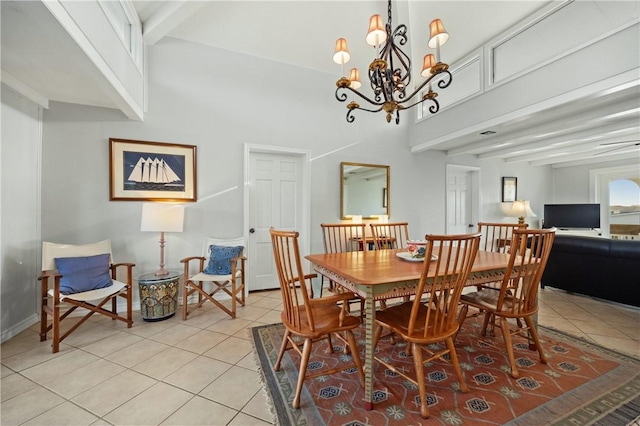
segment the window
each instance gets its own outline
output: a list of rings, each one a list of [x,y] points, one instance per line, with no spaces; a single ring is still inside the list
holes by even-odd
[[[609,225],[611,237],[621,239],[640,239],[640,181],[635,181],[631,179],[618,179],[609,181]]]
[[[138,65],[140,64],[142,37],[141,25],[134,8],[129,2],[113,1],[101,1],[99,3],[110,22],[113,28],[127,50]]]
[[[591,202],[599,203],[601,211],[601,232],[603,236],[613,238],[640,239],[640,191],[640,168],[636,165],[623,166],[590,170],[591,193],[593,198]]]

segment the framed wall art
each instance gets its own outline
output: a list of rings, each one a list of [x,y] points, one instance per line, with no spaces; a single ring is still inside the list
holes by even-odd
[[[171,201],[188,202],[197,200],[196,183],[196,146],[157,142],[152,142],[110,138],[109,168],[110,172],[110,201]]]
[[[517,197],[517,177],[502,177],[502,202],[511,202],[516,201]]]

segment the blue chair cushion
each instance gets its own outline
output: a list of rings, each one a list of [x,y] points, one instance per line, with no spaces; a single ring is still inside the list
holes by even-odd
[[[62,276],[60,283],[60,291],[64,294],[71,294],[103,288],[112,285],[112,280],[110,274],[110,256],[108,253],[91,256],[79,257],[57,258],[54,259],[57,270]]]
[[[210,275],[227,275],[231,274],[231,264],[230,260],[240,255],[244,247],[242,246],[228,246],[210,245],[209,250],[210,254],[209,261],[203,272]]]

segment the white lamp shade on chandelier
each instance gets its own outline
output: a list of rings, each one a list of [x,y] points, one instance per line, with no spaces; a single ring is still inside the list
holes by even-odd
[[[146,232],[160,232],[160,269],[154,273],[158,276],[166,275],[169,273],[164,267],[164,251],[165,243],[164,232],[182,232],[184,221],[184,205],[161,203],[143,203],[142,207],[141,224],[141,231]]]

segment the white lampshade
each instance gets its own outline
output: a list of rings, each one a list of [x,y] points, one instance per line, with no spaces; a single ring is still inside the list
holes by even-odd
[[[386,31],[382,19],[380,15],[376,14],[376,15],[371,16],[369,24],[369,29],[367,34],[365,38],[367,44],[371,46],[376,47],[385,42],[387,37]]]
[[[333,57],[333,61],[338,64],[343,65],[348,62],[349,62],[350,58],[350,54],[347,45],[347,40],[342,38],[337,39],[334,53]]]
[[[141,224],[141,231],[156,232],[182,232],[184,220],[184,205],[161,203],[143,203],[142,207]]]
[[[445,44],[448,40],[449,36],[445,29],[443,24],[440,19],[436,19],[431,22],[429,26],[430,30],[430,38],[427,45],[431,48],[436,48],[441,46]]]
[[[431,68],[436,65],[435,55],[431,54],[426,54],[423,60],[423,68],[421,72],[421,76],[425,78],[427,78],[431,76]]]
[[[374,217],[377,217],[378,223],[383,224],[387,224],[389,219],[388,215],[384,214],[386,215],[378,215]]]
[[[350,72],[349,80],[351,81],[350,86],[351,88],[356,90],[360,88],[361,87],[361,83],[359,74],[359,70],[356,68],[352,68]]]
[[[529,201],[522,200],[518,200],[513,202],[511,209],[508,215],[520,218],[519,219],[519,223],[524,223],[524,218],[529,217],[538,217],[531,209]]]
[[[184,219],[184,205],[161,203],[143,203],[142,208],[141,227],[141,231],[148,232],[160,232],[160,267],[155,273],[156,276],[164,276],[170,273],[164,266],[164,249],[166,241],[164,235],[165,232],[182,232]]]
[[[353,224],[362,224],[362,215],[349,215],[348,218],[350,218]]]

